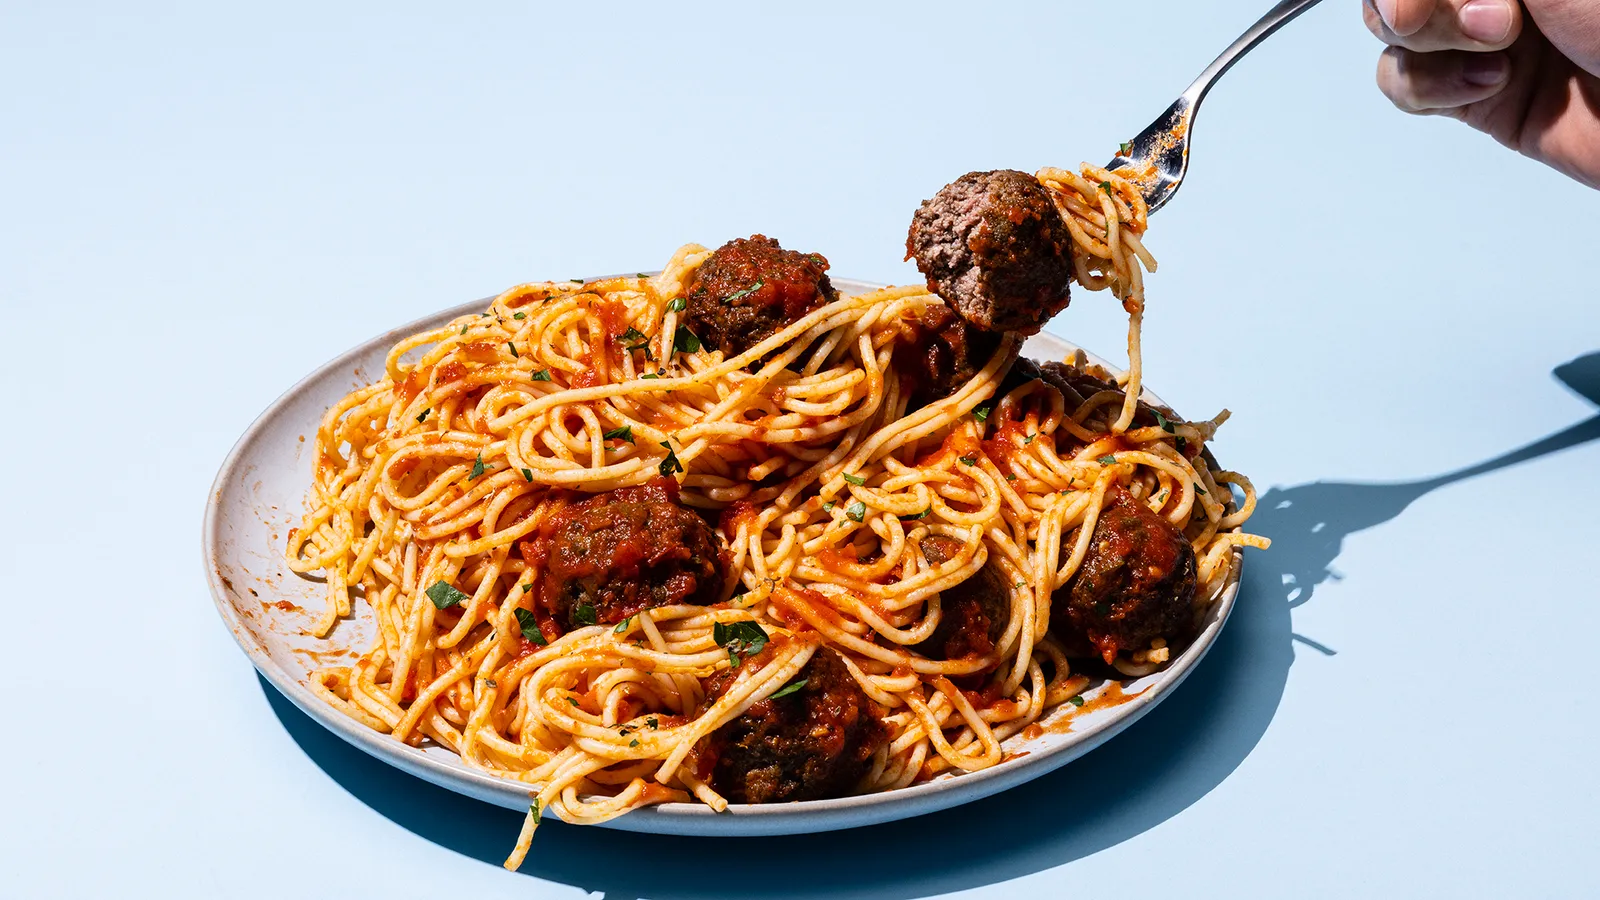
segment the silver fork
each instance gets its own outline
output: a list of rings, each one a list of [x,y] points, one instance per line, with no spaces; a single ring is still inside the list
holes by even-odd
[[[1110,170],[1129,169],[1134,171],[1120,173],[1140,189],[1151,213],[1163,206],[1180,187],[1188,167],[1193,121],[1200,105],[1214,83],[1244,55],[1287,23],[1321,0],[1284,0],[1275,6],[1215,59],[1160,117],[1131,141],[1121,146],[1121,152],[1105,167]]]

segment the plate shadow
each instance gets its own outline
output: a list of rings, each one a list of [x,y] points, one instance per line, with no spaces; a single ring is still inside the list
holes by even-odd
[[[1294,657],[1294,641],[1331,657],[1336,651],[1291,630],[1291,609],[1310,601],[1317,586],[1337,576],[1331,567],[1347,536],[1394,519],[1412,502],[1434,489],[1600,438],[1600,415],[1487,461],[1427,480],[1391,484],[1313,483],[1267,491],[1249,527],[1273,540],[1271,551],[1249,554],[1234,615],[1205,659],[1173,694],[1120,736],[1072,763],[1023,786],[967,805],[914,819],[851,830],[771,838],[672,837],[545,823],[521,872],[601,894],[609,900],[807,896],[901,900],[997,883],[1062,865],[1123,842],[1173,817],[1220,785],[1254,749],[1276,713]],[[325,773],[368,807],[427,840],[489,864],[499,865],[519,829],[522,815],[470,799],[419,780],[365,754],[315,723],[261,678],[265,698],[292,738]],[[1570,389],[1600,406],[1599,351],[1560,366],[1553,374]]]

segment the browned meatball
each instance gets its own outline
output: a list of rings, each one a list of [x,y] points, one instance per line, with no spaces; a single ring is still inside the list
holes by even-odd
[[[1009,621],[1011,600],[1004,576],[993,565],[986,565],[966,580],[940,593],[942,617],[931,636],[912,648],[928,658],[950,660],[971,656],[981,656],[993,652]],[[938,565],[956,557],[964,545],[960,540],[942,535],[930,535],[920,540],[920,548],[930,564]]]
[[[746,239],[736,239],[715,250],[699,267],[686,299],[685,323],[707,346],[719,349],[727,356],[738,355],[838,296],[826,274],[828,263],[822,255],[783,250],[777,241],[758,234]]]
[[[797,677],[805,686],[782,697],[763,699],[707,737],[696,750],[695,771],[731,802],[758,803],[821,799],[849,794],[864,775],[871,758],[888,738],[880,711],[863,692],[836,651],[819,647]],[[736,678],[738,670],[726,670],[711,678],[707,686],[707,704],[723,694]],[[765,658],[758,654],[743,665],[760,664]]]
[[[1061,392],[1069,414],[1090,397],[1106,389],[1120,393],[1124,390],[1112,381],[1101,378],[1087,371],[1059,362],[1051,361],[1042,363],[1019,356],[1003,380],[997,396],[1002,395],[1032,380],[1041,380]],[[1180,424],[1183,420],[1165,407],[1158,408],[1146,401],[1140,400],[1134,419],[1134,426],[1142,427],[1158,425],[1164,420],[1173,424]],[[1162,418],[1157,419],[1156,412],[1161,412]]]
[[[981,371],[999,347],[1001,335],[974,327],[945,306],[933,306],[926,309],[908,330],[906,345],[896,349],[894,361],[910,397],[910,408],[917,408],[952,395]]]
[[[1146,649],[1156,637],[1172,642],[1187,636],[1192,624],[1197,572],[1194,548],[1184,534],[1119,485],[1111,487],[1097,522],[1087,555],[1075,575],[1052,595],[1051,628],[1070,651],[1093,648],[1109,665],[1119,652]],[[1077,539],[1075,531],[1064,543]]]
[[[914,258],[931,291],[938,294],[966,320],[984,330],[1032,334],[1069,303],[1069,283],[1073,274],[1070,233],[1047,190],[1033,176],[1013,170],[967,173],[918,207],[908,234],[906,258]]]
[[[546,613],[564,630],[583,625],[617,623],[645,609],[676,603],[709,604],[719,600],[727,562],[715,530],[701,517],[678,503],[678,483],[671,478],[655,478],[645,485],[608,491],[567,507],[542,524],[533,542],[524,542],[524,556],[543,566],[538,597]]]

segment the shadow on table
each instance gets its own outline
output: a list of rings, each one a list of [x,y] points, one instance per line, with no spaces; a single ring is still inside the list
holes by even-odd
[[[1290,609],[1309,601],[1317,585],[1335,576],[1330,567],[1347,535],[1390,521],[1425,492],[1599,438],[1598,416],[1489,461],[1425,481],[1391,484],[1312,483],[1266,493],[1249,527],[1275,541],[1269,552],[1249,554],[1240,598],[1231,621],[1205,660],[1170,699],[1107,745],[1023,788],[917,819],[853,830],[762,839],[669,837],[569,826],[553,821],[543,827],[521,872],[604,895],[609,900],[830,895],[841,898],[912,898],[1001,882],[1064,864],[1134,837],[1184,810],[1222,782],[1252,751],[1276,712],[1293,658],[1292,640],[1331,656],[1335,651],[1290,631]],[[428,840],[489,864],[499,864],[520,827],[522,816],[427,784],[363,754],[306,717],[263,679],[262,691],[291,736],[328,775],[377,812]],[[1554,374],[1572,390],[1600,405],[1600,352],[1558,367]]]

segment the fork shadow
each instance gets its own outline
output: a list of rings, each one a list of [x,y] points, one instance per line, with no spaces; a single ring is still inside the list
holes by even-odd
[[[648,835],[546,822],[521,873],[603,894],[608,900],[814,896],[895,900],[949,892],[1001,882],[1062,865],[1128,840],[1180,813],[1222,783],[1255,747],[1276,713],[1298,642],[1329,657],[1336,652],[1291,631],[1290,610],[1309,601],[1317,586],[1336,576],[1331,568],[1345,537],[1391,520],[1428,491],[1600,438],[1600,415],[1482,463],[1430,479],[1394,484],[1311,483],[1268,491],[1249,527],[1273,540],[1271,551],[1250,554],[1233,617],[1204,661],[1175,693],[1117,739],[1027,786],[925,817],[846,831],[751,839]],[[261,679],[266,699],[290,735],[324,772],[369,807],[422,837],[485,863],[499,864],[518,831],[522,816],[425,783],[366,755],[317,724]],[[1553,374],[1570,389],[1600,406],[1599,351],[1560,366]],[[815,865],[795,865],[796,860],[826,861]]]

